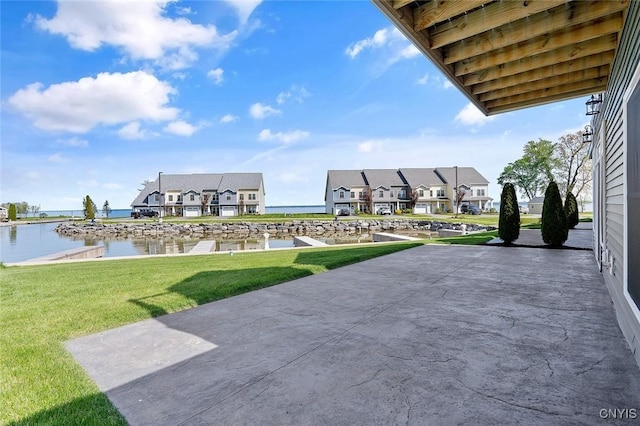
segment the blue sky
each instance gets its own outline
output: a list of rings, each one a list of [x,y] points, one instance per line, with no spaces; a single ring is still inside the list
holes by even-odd
[[[489,195],[498,200],[500,188],[495,181],[506,164],[520,157],[525,142],[542,138],[555,141],[559,136],[582,129],[587,123],[583,98],[486,118],[415,49],[369,1],[102,1],[1,1],[1,202],[25,201],[44,210],[81,209],[83,196],[89,195],[100,208],[106,199],[113,208],[128,208],[144,181],[163,173],[263,172],[268,205],[300,205],[323,204],[327,169],[345,169],[458,166],[474,166],[491,182]]]

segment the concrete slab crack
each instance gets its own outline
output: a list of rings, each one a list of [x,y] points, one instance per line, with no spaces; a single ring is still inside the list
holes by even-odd
[[[512,407],[538,412],[544,414],[556,416],[572,416],[572,414],[568,414],[557,412],[552,411],[530,406],[523,405],[508,401],[499,397],[482,392],[472,388],[468,386],[464,383],[458,379],[456,379],[463,387],[480,396],[503,403]]]
[[[596,367],[601,363],[607,358],[606,354],[603,358],[598,361],[588,368],[582,371],[576,373],[576,376],[579,376],[593,370]]]

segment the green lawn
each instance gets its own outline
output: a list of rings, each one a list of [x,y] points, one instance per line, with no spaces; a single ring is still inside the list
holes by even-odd
[[[185,256],[17,267],[0,267],[0,316],[2,323],[0,340],[0,424],[24,425],[39,424],[70,425],[124,425],[124,420],[62,346],[69,339],[220,299],[416,246],[421,243],[406,243],[263,252],[237,253],[233,255]]]
[[[437,238],[429,241],[430,243],[449,244],[472,245],[476,245],[483,244],[487,242],[492,240],[498,236],[498,231],[496,230],[494,231],[484,232],[451,237],[441,238]]]

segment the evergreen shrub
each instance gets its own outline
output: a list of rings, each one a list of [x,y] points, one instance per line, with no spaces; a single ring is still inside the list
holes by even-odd
[[[506,183],[503,187],[501,195],[498,232],[498,236],[508,245],[512,244],[519,237],[520,223],[520,217],[516,193],[513,183]]]
[[[552,180],[546,188],[541,221],[541,226],[542,238],[544,242],[552,247],[561,247],[568,237],[568,229],[567,218],[563,206],[561,197],[556,183]]]
[[[8,214],[8,219],[12,221],[16,221],[17,219],[17,212],[16,205],[12,203],[9,205]]]
[[[569,192],[565,201],[564,208],[565,214],[567,218],[568,226],[569,229],[573,229],[579,222],[578,206],[577,201],[573,193]]]

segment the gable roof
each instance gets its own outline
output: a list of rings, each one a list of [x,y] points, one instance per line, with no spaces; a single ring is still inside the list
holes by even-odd
[[[402,0],[372,0],[394,25],[458,87],[481,111],[488,115],[601,92],[606,89],[627,10],[632,0],[519,0],[430,0],[424,1]]]
[[[394,187],[399,186],[406,186],[406,184],[403,180],[397,169],[364,169],[363,172],[365,177],[371,188],[375,189],[381,187],[387,188],[390,186]]]
[[[163,192],[172,191],[180,191],[184,193],[191,190],[197,193],[203,190],[219,190],[230,189],[236,192],[241,189],[248,189],[263,190],[262,179],[262,173],[203,173],[199,174],[162,174],[158,183],[158,179],[152,182],[148,182],[130,205],[135,206],[144,205],[147,197],[154,192],[158,192],[160,185]]]
[[[263,180],[261,173],[226,173],[222,175],[221,183],[216,188],[223,190],[229,189],[235,192],[242,190],[263,188],[262,182]]]
[[[330,185],[331,190],[335,190],[341,187],[348,189],[355,187],[363,187],[367,185],[361,171],[359,170],[329,170],[327,174],[327,186]]]
[[[473,167],[457,167],[457,182],[458,186],[463,184],[470,185],[486,185],[490,182],[485,178]],[[456,185],[456,167],[440,167],[435,169],[435,173],[439,175],[443,180],[444,182],[454,186]]]
[[[436,185],[441,185],[444,183],[436,173],[434,168],[401,168],[399,171],[404,178],[407,183],[410,187],[415,188],[421,185],[425,187],[428,187]]]

